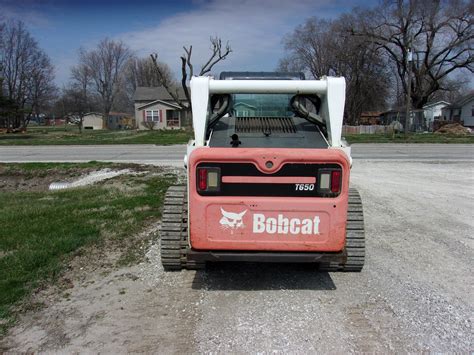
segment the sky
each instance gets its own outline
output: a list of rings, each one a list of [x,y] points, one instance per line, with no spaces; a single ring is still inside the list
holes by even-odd
[[[293,0],[289,1],[271,0],[138,0],[0,0],[0,19],[6,20],[11,19],[22,20],[41,47],[50,57],[56,69],[56,82],[60,87],[68,82],[71,67],[77,63],[79,48],[92,49],[101,40],[107,37],[116,40],[121,40],[131,48],[137,56],[144,57],[157,52],[160,60],[168,64],[177,77],[180,71],[180,56],[183,52],[183,46],[193,45],[192,63],[198,67],[208,58],[210,51],[209,37],[219,36],[223,41],[228,41],[233,51],[226,60],[214,68],[217,73],[224,70],[267,71],[274,70],[284,53],[282,38],[309,17],[334,18],[344,12],[349,12],[354,6],[369,6],[377,4],[377,0]]]

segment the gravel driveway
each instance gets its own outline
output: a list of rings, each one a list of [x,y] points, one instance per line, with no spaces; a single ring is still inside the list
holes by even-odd
[[[103,352],[224,353],[290,352],[294,353],[363,351],[368,352],[469,352],[473,350],[473,290],[474,164],[454,161],[430,162],[355,160],[352,173],[352,184],[359,189],[363,200],[367,235],[367,263],[362,273],[317,273],[314,267],[305,265],[236,264],[214,265],[205,272],[164,273],[159,263],[158,245],[151,245],[146,263],[106,273],[78,271],[67,294],[45,292],[37,296],[47,307],[27,313],[0,346],[17,351]]]

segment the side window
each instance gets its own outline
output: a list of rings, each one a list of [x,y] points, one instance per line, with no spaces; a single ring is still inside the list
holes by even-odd
[[[145,117],[146,122],[158,122],[159,120],[159,114],[158,110],[147,110],[146,113]]]
[[[166,123],[167,127],[178,128],[180,127],[180,111],[176,110],[167,110],[166,113]]]

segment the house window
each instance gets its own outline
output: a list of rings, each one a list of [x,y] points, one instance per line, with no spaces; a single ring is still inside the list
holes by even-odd
[[[148,122],[159,122],[159,111],[157,110],[148,110],[146,111],[145,112],[145,121]]]
[[[474,117],[474,104],[471,109],[471,116]]]
[[[167,110],[166,113],[166,123],[167,127],[179,128],[180,126],[180,111],[174,110]]]

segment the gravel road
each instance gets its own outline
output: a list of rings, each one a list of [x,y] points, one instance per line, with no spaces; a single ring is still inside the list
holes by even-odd
[[[115,270],[105,275],[88,270],[78,273],[67,295],[37,295],[47,306],[38,311],[27,313],[0,346],[17,351],[78,352],[98,352],[225,353],[392,352],[470,352],[474,350],[472,324],[474,311],[473,292],[474,163],[454,161],[420,162],[402,161],[355,160],[350,183],[359,189],[363,200],[367,235],[367,260],[365,269],[359,274],[316,272],[314,267],[305,265],[241,264],[214,265],[204,272],[164,273],[159,263],[159,250],[156,244],[149,246],[148,260],[134,267]]]

